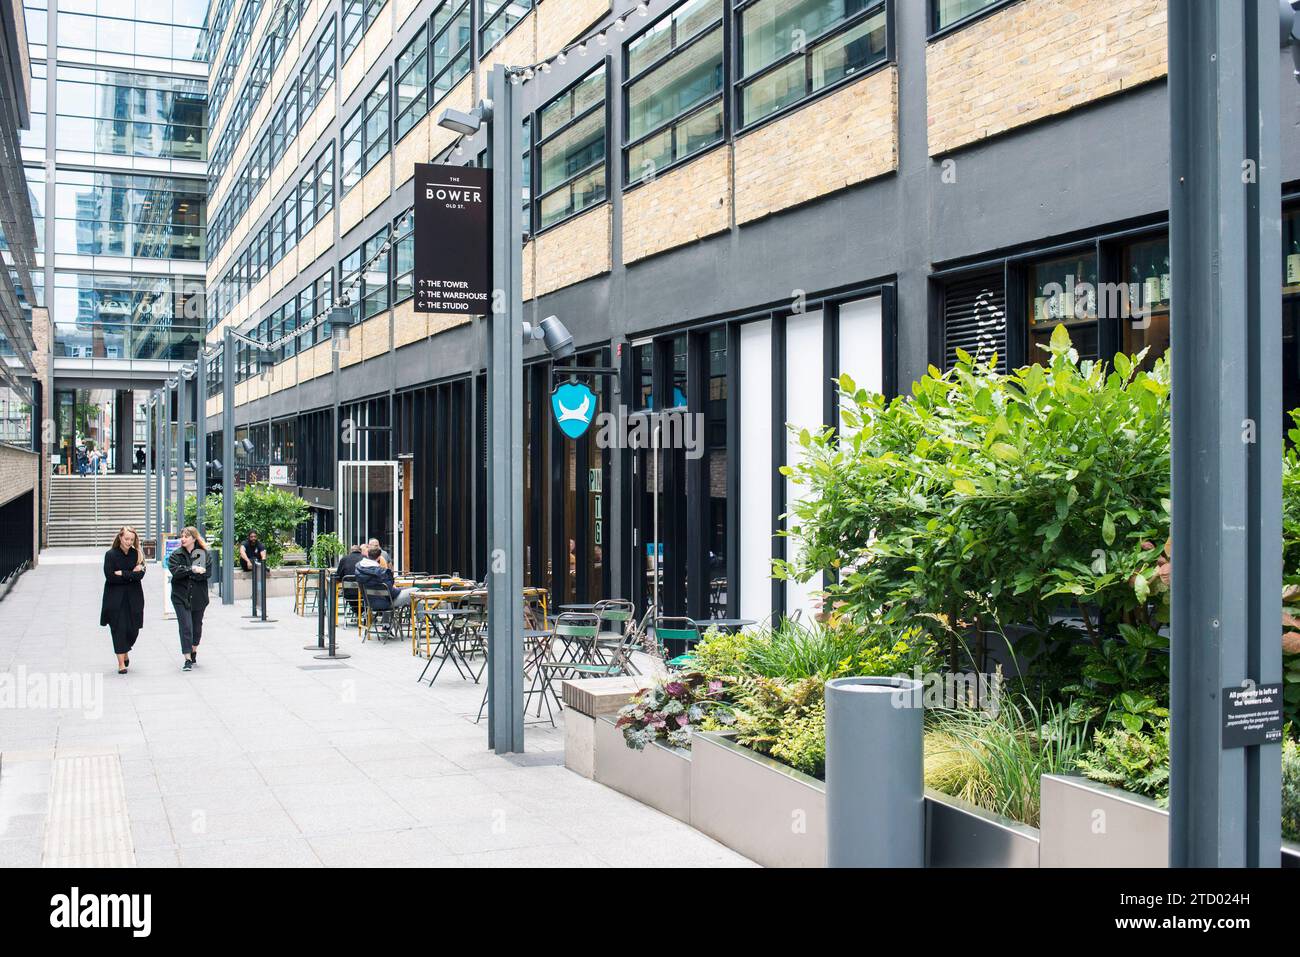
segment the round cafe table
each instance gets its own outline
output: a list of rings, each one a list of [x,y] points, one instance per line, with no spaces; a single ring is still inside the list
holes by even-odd
[[[734,632],[753,625],[758,624],[756,620],[736,618],[718,618],[698,621],[698,623],[702,629],[706,630],[711,627],[715,627],[725,632]]]

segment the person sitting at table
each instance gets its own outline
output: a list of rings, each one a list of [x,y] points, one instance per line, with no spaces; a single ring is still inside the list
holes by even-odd
[[[356,544],[351,547],[350,551],[339,560],[336,570],[336,577],[340,580],[346,577],[355,577],[357,564],[366,557],[363,550],[363,546]]]
[[[386,603],[382,598],[371,602],[375,611],[403,608],[411,604],[415,588],[398,589],[394,583],[394,575],[392,569],[383,566],[380,562],[382,551],[378,544],[373,544],[368,548],[367,557],[357,563],[355,575],[359,586],[364,589],[382,591],[387,598]]]
[[[371,538],[366,545],[367,551],[371,548],[379,548],[380,554],[378,561],[381,566],[386,569],[391,568],[391,562],[388,553],[383,550],[378,538]]]

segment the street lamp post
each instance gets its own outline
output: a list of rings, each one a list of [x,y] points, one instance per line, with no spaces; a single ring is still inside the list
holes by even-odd
[[[170,496],[172,456],[172,382],[165,382],[162,392],[163,400],[162,439],[162,464],[160,488],[160,532],[158,546],[158,559],[162,561],[162,539],[170,532],[171,522],[168,512],[167,502]]]
[[[205,511],[204,504],[207,492],[207,472],[206,468],[207,454],[206,429],[207,379],[207,357],[200,344],[194,380],[196,433],[194,456],[196,463],[196,527],[202,536],[205,530]]]
[[[1281,493],[1282,407],[1280,257],[1280,52],[1275,1],[1200,0],[1169,5],[1169,92],[1171,132],[1170,244],[1175,321],[1171,323],[1172,463],[1170,865],[1181,867],[1280,866],[1280,742],[1225,748],[1223,698],[1244,683],[1280,684]]]
[[[221,549],[222,573],[222,605],[234,605],[234,591],[235,510],[234,505],[235,484],[234,463],[235,376],[235,339],[233,329],[227,327],[224,332],[222,347],[222,383],[223,391],[222,414],[222,526]]]
[[[178,535],[184,524],[184,504],[183,500],[185,443],[186,434],[185,383],[184,375],[178,373],[172,384],[175,390],[176,426],[174,443],[176,470],[174,482],[171,492],[173,500],[173,532]]]
[[[145,454],[145,470],[144,475],[146,494],[145,540],[157,542],[154,533],[154,506],[153,467],[153,442],[155,434],[155,395],[151,394],[147,403]]]

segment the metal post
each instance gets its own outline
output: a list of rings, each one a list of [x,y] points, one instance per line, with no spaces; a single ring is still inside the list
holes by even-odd
[[[1171,324],[1172,432],[1171,786],[1170,865],[1182,867],[1280,866],[1280,744],[1227,749],[1222,746],[1223,691],[1247,682],[1280,684],[1281,478],[1280,149],[1278,0],[1205,0],[1169,5],[1169,94],[1171,114],[1171,256],[1174,320]]]
[[[162,541],[171,530],[172,526],[171,518],[168,514],[171,494],[171,478],[173,433],[171,425],[173,404],[171,386],[165,382],[163,389],[163,465],[160,498],[162,505],[159,542],[159,555],[161,561],[162,549]]]
[[[346,653],[338,653],[336,645],[337,621],[337,598],[334,575],[333,571],[328,573],[322,571],[322,580],[328,584],[328,598],[321,596],[321,601],[328,601],[326,612],[328,636],[328,648],[321,653],[313,657],[319,660],[326,660],[345,659],[351,656]],[[312,646],[305,646],[309,651]]]
[[[234,469],[235,341],[231,329],[226,328],[223,341],[222,378],[223,392],[222,415],[223,428],[222,443],[222,526],[221,547],[222,559],[222,605],[233,605],[235,588],[234,573],[234,556],[236,545],[234,509],[235,479]]]
[[[196,413],[195,412],[196,435],[194,456],[196,460],[196,526],[201,535],[205,532],[205,513],[204,504],[207,492],[207,455],[206,426],[207,384],[206,377],[207,361],[201,346],[197,358],[194,384]]]
[[[174,490],[175,512],[175,528],[178,535],[185,526],[185,452],[187,439],[188,393],[185,376],[178,372],[176,378],[176,407],[177,411],[176,444],[176,476]]]
[[[491,73],[489,89],[494,111],[488,126],[488,158],[494,172],[492,194],[493,288],[504,293],[504,311],[492,315],[488,343],[488,408],[490,440],[488,465],[489,697],[489,746],[500,754],[524,751],[523,650],[523,523],[522,260],[522,210],[519,200],[522,177],[521,117],[505,66],[497,64]]]
[[[320,568],[318,572],[317,629],[317,639],[316,643],[303,646],[305,650],[323,650],[325,646],[326,620],[326,590],[328,573],[326,568]]]
[[[155,535],[154,514],[154,503],[155,491],[153,479],[153,447],[156,431],[155,394],[151,394],[147,406],[147,426],[145,448],[146,517],[145,534],[146,540],[154,541],[156,548],[157,539]]]

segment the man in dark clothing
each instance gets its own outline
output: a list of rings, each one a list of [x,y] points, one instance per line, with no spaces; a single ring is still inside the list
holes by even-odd
[[[252,571],[253,562],[257,560],[265,561],[266,545],[260,541],[257,531],[250,531],[247,538],[240,546],[239,554],[241,566],[245,571]]]
[[[410,604],[415,588],[397,589],[394,584],[394,575],[392,569],[383,567],[379,561],[382,551],[378,545],[371,545],[368,551],[368,557],[357,563],[356,574],[358,584],[364,589],[373,589],[382,590],[388,598],[388,604],[373,603],[372,607],[376,610],[386,610],[390,607],[396,609]]]
[[[336,578],[342,579],[349,576],[355,577],[356,569],[357,564],[365,557],[362,551],[362,546],[358,545],[353,545],[349,553],[345,555],[340,559],[336,571]]]

